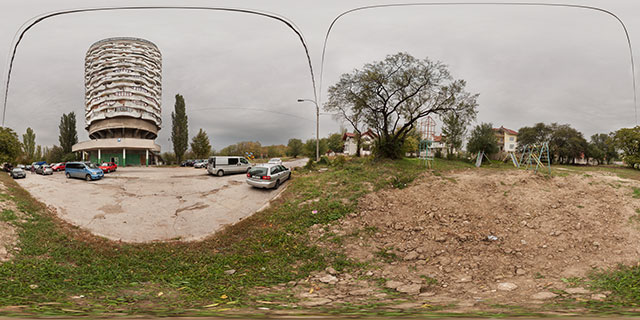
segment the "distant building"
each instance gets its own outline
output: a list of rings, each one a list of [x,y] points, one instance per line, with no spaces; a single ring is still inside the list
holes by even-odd
[[[498,142],[499,150],[500,153],[511,152],[515,152],[518,146],[517,141],[518,132],[505,128],[502,126],[499,128],[493,128],[494,133]]]
[[[373,145],[376,135],[371,130],[367,130],[367,131],[361,134],[361,145],[360,156],[366,156],[371,154],[371,149]],[[344,154],[351,155],[356,155],[357,149],[357,143],[356,134],[347,132],[343,134],[344,148]]]
[[[160,153],[160,146],[154,142],[161,127],[161,71],[162,65],[161,54],[156,45],[144,39],[132,38],[109,38],[97,42],[90,46],[85,58],[85,126],[91,140],[80,142],[72,147],[73,152],[82,152],[83,158],[95,162],[114,162],[120,166],[153,164]]]

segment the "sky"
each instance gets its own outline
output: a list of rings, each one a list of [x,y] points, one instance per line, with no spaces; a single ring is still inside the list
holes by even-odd
[[[308,45],[317,83],[322,69],[323,77],[318,92],[320,104],[327,100],[326,91],[343,74],[398,52],[406,52],[416,57],[441,61],[447,65],[454,78],[467,80],[467,91],[480,94],[477,123],[488,122],[515,130],[539,122],[568,123],[588,136],[636,125],[629,51],[623,29],[615,18],[600,12],[574,8],[468,5],[406,7],[363,10],[345,15],[335,25],[328,40],[324,65],[321,60],[324,37],[331,22],[341,12],[364,5],[393,3],[398,1],[177,1],[136,1],[135,5],[170,5],[245,8],[276,13],[290,20],[301,30]],[[18,48],[9,89],[5,125],[22,135],[28,126],[35,130],[38,144],[45,146],[57,144],[59,119],[62,114],[74,111],[78,119],[78,134],[81,141],[88,139],[84,124],[84,60],[87,49],[93,42],[109,37],[139,37],[154,42],[159,48],[163,57],[162,102],[163,126],[156,141],[164,151],[170,151],[171,112],[178,92],[185,97],[191,138],[200,128],[205,129],[215,150],[240,141],[260,141],[263,145],[286,144],[290,138],[315,139],[315,107],[311,102],[298,103],[296,99],[313,99],[314,90],[304,49],[295,33],[276,20],[249,14],[196,10],[138,10],[83,13],[59,16],[45,20],[29,30]],[[71,1],[23,0],[0,3],[0,57],[8,57],[15,34],[22,24],[35,16],[56,10],[106,6],[131,6],[131,1]],[[597,6],[615,13],[626,23],[635,50],[634,59],[640,62],[640,14],[640,0],[592,0],[565,3]],[[342,125],[329,115],[320,115],[320,137],[339,131]],[[0,61],[3,92],[8,62]]]

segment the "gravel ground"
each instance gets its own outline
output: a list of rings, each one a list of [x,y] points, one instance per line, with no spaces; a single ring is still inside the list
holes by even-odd
[[[106,175],[102,180],[90,182],[77,179],[66,179],[63,172],[48,176],[29,174],[26,179],[17,180],[19,184],[40,201],[46,204],[57,213],[59,217],[75,225],[86,229],[94,234],[113,240],[128,242],[147,242],[161,240],[178,240],[189,241],[200,240],[214,233],[227,225],[233,224],[257,211],[270,202],[288,184],[286,183],[278,190],[266,190],[253,188],[246,184],[244,174],[239,174],[220,177],[208,175],[205,169],[184,168],[128,167]],[[303,166],[307,159],[302,159],[284,164],[289,167]]]

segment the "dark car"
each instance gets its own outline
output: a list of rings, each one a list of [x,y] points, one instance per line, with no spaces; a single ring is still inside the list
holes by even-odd
[[[26,171],[20,168],[15,168],[10,171],[10,173],[11,177],[15,179],[24,178],[26,177]]]
[[[182,167],[193,167],[195,162],[195,161],[190,159],[188,160],[183,161],[180,165]]]
[[[3,166],[3,170],[6,172],[11,172],[12,168],[13,170],[13,165],[9,163],[5,163]]]

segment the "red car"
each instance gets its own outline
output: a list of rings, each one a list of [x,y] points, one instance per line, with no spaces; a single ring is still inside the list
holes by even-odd
[[[112,172],[117,170],[117,166],[115,163],[111,162],[105,162],[98,166],[103,172],[108,173]]]
[[[51,166],[52,170],[55,171],[64,171],[65,169],[65,162],[61,163],[57,163]]]

